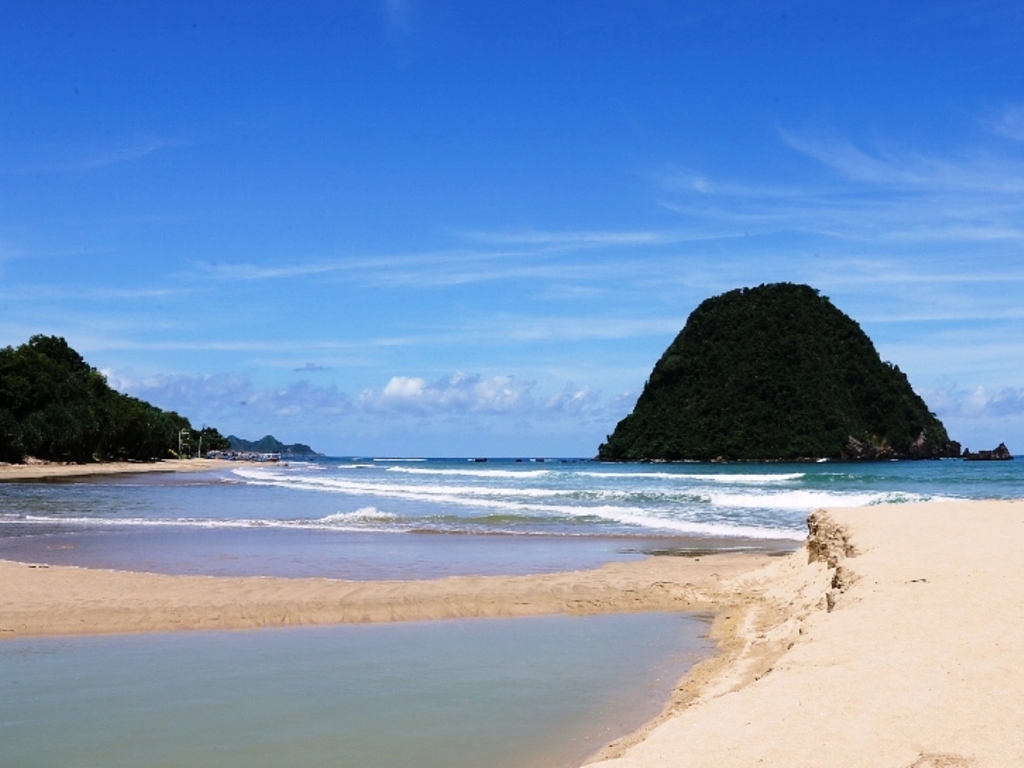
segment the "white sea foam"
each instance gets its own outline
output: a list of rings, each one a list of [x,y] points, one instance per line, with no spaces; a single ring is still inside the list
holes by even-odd
[[[454,476],[465,476],[486,478],[503,479],[535,478],[548,476],[552,474],[554,470],[512,470],[490,469],[475,469],[415,468],[400,466],[388,467],[386,471],[399,473],[425,475]]]
[[[665,472],[602,472],[587,471],[577,473],[584,477],[601,478],[628,479],[639,481],[648,479],[669,480],[684,482],[711,482],[729,484],[757,484],[788,482],[800,480],[806,477],[806,473],[746,474],[713,473],[701,474]]]
[[[801,511],[810,512],[820,508],[835,507],[854,507],[910,501],[923,501],[933,497],[917,494],[897,492],[870,492],[866,493],[846,492],[833,492],[806,490],[795,490],[776,493],[738,493],[716,492],[708,493],[708,501],[715,506],[733,508],[751,508]]]
[[[381,522],[381,521],[392,522],[398,520],[399,516],[395,513],[385,512],[380,510],[375,507],[370,506],[361,508],[353,512],[337,513],[320,518],[318,522],[326,524],[368,522],[366,523]]]
[[[232,518],[227,519],[186,517],[168,518],[65,516],[58,518],[34,515],[26,515],[15,518],[0,518],[0,524],[15,524],[51,525],[58,523],[65,525],[86,527],[147,528],[159,528],[178,527],[212,529],[260,529],[265,528],[284,529],[365,530],[368,524],[374,524],[376,530],[387,530],[376,526],[380,523],[395,523],[401,521],[401,517],[369,506],[349,513],[337,513],[314,519]]]
[[[256,469],[237,469],[233,472],[255,484],[297,489],[312,490],[358,495],[368,495],[415,500],[446,499],[457,497],[469,500],[496,496],[505,497],[524,497],[539,498],[563,496],[573,491],[569,489],[528,488],[501,486],[470,486],[466,485],[389,483],[382,481],[329,477],[292,476],[284,472]]]

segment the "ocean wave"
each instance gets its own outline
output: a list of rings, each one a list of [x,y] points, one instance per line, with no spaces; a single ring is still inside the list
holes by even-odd
[[[777,489],[772,486],[729,491],[715,483],[668,489],[594,489],[575,487],[529,487],[502,485],[487,485],[394,483],[371,479],[357,480],[332,476],[301,476],[273,470],[239,468],[233,471],[253,484],[300,490],[310,490],[350,495],[493,509],[576,510],[664,507],[688,507],[694,505],[733,509],[808,511],[823,507],[849,507],[928,500],[931,496],[906,492],[880,491],[867,492],[815,489]]]
[[[898,503],[945,500],[930,494],[899,491],[853,492],[804,490],[797,490],[779,493],[710,493],[707,501],[716,506],[731,508],[752,508],[786,510],[810,512],[820,508],[847,508]]]
[[[927,500],[935,496],[903,490],[870,489],[854,484],[815,483],[822,473],[789,472],[761,473],[579,471],[554,469],[519,470],[450,466],[389,468],[380,473],[291,473],[285,468],[236,468],[234,474],[249,483],[305,492],[334,493],[362,499],[381,499],[384,506],[395,505],[407,516],[370,521],[339,517],[337,522],[344,525],[435,526],[441,529],[553,529],[608,531],[802,538],[806,514],[823,507],[850,507]],[[638,482],[620,482],[623,477]]]
[[[256,485],[268,485],[299,490],[312,490],[359,495],[368,495],[419,500],[462,498],[468,500],[479,498],[508,496],[540,498],[562,496],[571,493],[572,489],[436,484],[428,485],[405,483],[389,483],[381,481],[318,476],[314,477],[291,475],[270,470],[250,469],[234,469],[233,473]]]
[[[568,518],[553,518],[549,515],[488,515],[473,517],[445,516],[434,518],[406,518],[381,512],[367,517],[364,511],[335,514],[316,519],[111,518],[95,517],[69,517],[59,518],[26,516],[16,520],[0,518],[0,524],[43,525],[51,526],[56,523],[84,528],[188,528],[216,530],[266,529],[289,530],[315,530],[358,533],[374,532],[387,533],[427,532],[444,533],[501,533],[511,535],[601,535],[610,533],[623,534],[623,530],[600,530],[610,522],[627,526],[637,535],[657,532],[699,536],[726,536],[765,539],[801,539],[802,532],[769,526],[739,525],[712,521],[676,520],[653,517],[640,510],[626,510],[621,507],[589,510],[560,510],[569,513]],[[564,524],[572,522],[571,518],[580,518],[579,522],[588,528],[571,530]]]
[[[388,527],[386,523],[402,523],[401,517],[370,508],[348,513],[338,513],[319,518],[307,519],[239,518],[229,519],[184,517],[174,518],[104,517],[75,516],[53,517],[27,515],[16,518],[0,518],[0,524],[45,525],[59,524],[68,526],[112,528],[192,528],[216,530],[262,529],[364,531],[370,526],[375,530],[384,532],[401,530],[396,526]]]
[[[318,522],[325,524],[344,523],[364,523],[393,522],[401,519],[397,514],[380,510],[375,507],[370,506],[361,508],[352,512],[335,513],[318,519]]]
[[[455,476],[463,476],[502,479],[534,478],[550,476],[554,470],[512,470],[490,469],[474,469],[418,468],[399,466],[386,468],[387,472],[422,475]]]
[[[578,503],[581,508],[590,508],[589,502],[619,501],[627,505],[678,505],[701,504],[716,506],[776,509],[813,509],[822,506],[853,506],[871,503],[884,494],[846,494],[839,492],[808,490],[753,490],[745,492],[720,491],[717,484],[661,489],[648,487],[631,489],[613,488],[516,486],[504,485],[472,485],[445,483],[432,484],[389,482],[372,478],[362,479],[332,476],[300,476],[272,470],[238,468],[234,473],[254,484],[294,489],[465,506],[498,506],[511,509],[524,504],[552,506],[568,502]]]
[[[598,472],[590,471],[577,473],[581,476],[596,478],[632,479],[639,481],[648,479],[669,480],[685,482],[706,482],[732,484],[759,484],[797,481],[807,477],[806,473],[800,472],[768,474],[691,473],[657,472]]]

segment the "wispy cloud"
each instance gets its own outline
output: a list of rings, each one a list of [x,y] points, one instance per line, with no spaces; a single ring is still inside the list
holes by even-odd
[[[463,234],[469,240],[485,243],[511,245],[531,245],[552,246],[576,250],[641,245],[659,245],[692,239],[692,235],[682,231],[551,231],[522,230],[518,231],[499,231],[495,232],[471,231]]]
[[[1024,141],[1024,104],[1013,104],[1004,108],[990,124],[991,129],[997,134],[1016,141]]]
[[[72,300],[95,302],[130,301],[157,299],[188,295],[193,292],[185,289],[158,287],[117,288],[113,287],[40,285],[22,284],[15,288],[5,287],[0,289],[0,299],[13,302],[57,301]]]
[[[383,6],[388,25],[391,33],[400,37],[405,37],[411,32],[412,26],[412,9],[410,0],[383,0]]]
[[[875,149],[872,153],[848,141],[802,135],[782,130],[780,134],[785,143],[795,150],[816,160],[849,180],[908,190],[919,189],[931,192],[938,190],[954,191],[987,192],[1001,195],[1024,191],[1024,165],[1018,159],[995,155],[975,149],[961,158],[940,157],[913,151],[893,149]]]
[[[20,171],[31,173],[55,173],[88,171],[110,166],[134,162],[165,149],[187,145],[184,141],[170,140],[155,136],[143,136],[121,145],[87,150],[75,158],[31,165],[23,167]]]
[[[800,234],[860,246],[949,250],[967,245],[989,246],[1024,245],[1024,158],[984,146],[954,155],[931,155],[915,150],[887,147],[864,148],[844,139],[779,131],[785,145],[819,164],[829,175],[810,184],[764,186],[712,179],[698,172],[674,169],[660,176],[664,206],[684,216],[696,231],[722,238]],[[1020,121],[1024,125],[1024,111],[1008,110],[999,123],[1005,132],[1012,132]]]
[[[365,347],[367,343],[342,340],[300,340],[290,339],[272,340],[262,339],[254,340],[220,339],[201,340],[189,339],[155,340],[137,340],[130,338],[112,337],[99,342],[101,349],[123,350],[197,351],[216,352],[245,352],[270,353],[293,352],[298,349],[305,351],[314,350],[333,351],[337,350],[341,351]]]
[[[351,255],[303,263],[265,264],[237,263],[196,263],[192,274],[183,276],[203,280],[246,281],[298,280],[313,278],[320,280],[329,279],[381,287],[442,288],[516,280],[576,280],[594,276],[597,270],[614,267],[554,258],[553,251],[564,252],[591,247],[584,244],[573,246],[575,238],[551,234],[537,237],[532,247],[469,250],[459,249],[411,254]],[[495,235],[495,244],[502,237]]]
[[[313,277],[339,272],[357,270],[369,266],[368,262],[355,260],[351,262],[343,261],[325,263],[283,264],[220,263],[198,262],[194,264],[197,275],[203,279],[217,279],[227,281],[258,281]]]

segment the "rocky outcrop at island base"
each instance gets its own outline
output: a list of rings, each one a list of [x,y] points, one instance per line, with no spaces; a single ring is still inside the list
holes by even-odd
[[[994,450],[983,450],[976,452],[971,452],[968,447],[964,449],[962,459],[972,461],[1011,460],[1014,458],[1004,443],[1000,443]]]
[[[886,441],[876,442],[869,440],[859,440],[853,436],[849,437],[841,458],[848,460],[882,460],[903,458],[916,459],[956,458],[960,456],[960,443],[951,440],[940,442],[930,439],[923,430],[909,445],[903,453],[899,453]]]

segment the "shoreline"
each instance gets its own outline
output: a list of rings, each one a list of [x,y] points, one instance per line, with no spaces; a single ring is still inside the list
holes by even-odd
[[[101,462],[86,464],[64,464],[48,462],[37,462],[21,464],[0,463],[0,483],[30,480],[58,480],[63,478],[156,473],[201,472],[218,470],[250,463],[216,459],[203,459],[167,459],[151,462]]]

